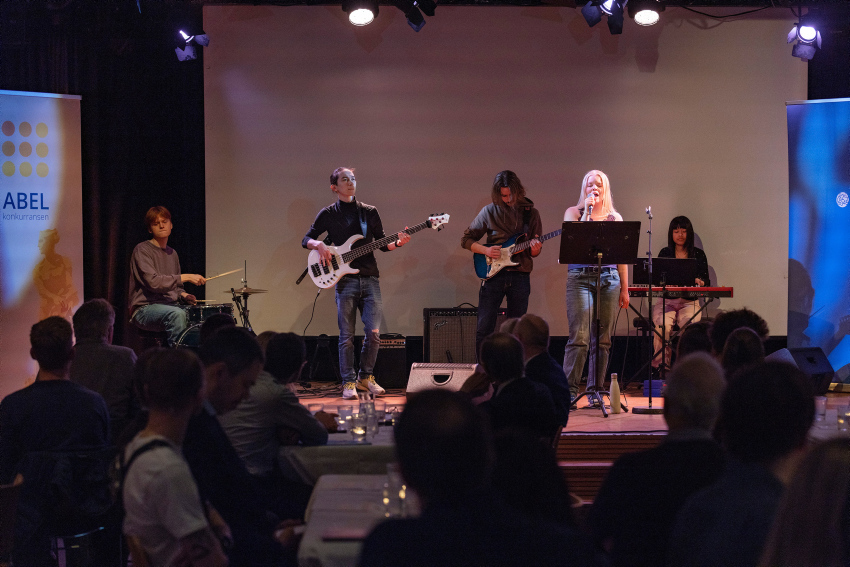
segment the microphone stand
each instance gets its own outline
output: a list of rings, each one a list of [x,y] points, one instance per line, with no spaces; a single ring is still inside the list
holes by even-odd
[[[649,236],[649,247],[647,252],[648,262],[649,285],[648,290],[648,305],[650,317],[650,328],[653,332],[649,334],[652,338],[655,325],[652,316],[652,305],[653,301],[652,284],[652,217],[651,206],[647,206],[645,211],[648,216],[649,222],[649,229],[647,232]],[[663,413],[663,409],[657,407],[653,408],[652,403],[652,366],[650,363],[647,368],[649,393],[648,400],[648,407],[632,407],[632,414],[659,414]],[[654,347],[651,339],[649,345],[650,357],[654,352]],[[664,347],[662,347],[662,353],[664,352]],[[662,361],[664,355],[662,354]]]

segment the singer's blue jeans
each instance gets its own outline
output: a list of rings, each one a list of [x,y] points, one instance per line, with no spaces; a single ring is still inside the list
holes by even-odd
[[[569,330],[569,339],[565,352],[563,368],[568,380],[570,392],[573,397],[577,395],[582,374],[589,351],[591,355],[587,383],[588,389],[594,386],[603,384],[607,368],[611,343],[611,333],[619,302],[620,280],[616,267],[608,268],[604,267],[600,277],[599,304],[600,329],[599,334],[599,359],[597,365],[594,357],[596,338],[593,305],[597,274],[579,269],[569,269],[566,288],[566,302]]]
[[[358,378],[354,365],[354,339],[357,312],[360,312],[364,327],[364,339],[360,356],[360,370],[361,378],[373,372],[380,344],[379,328],[382,317],[382,300],[378,276],[345,275],[336,285],[336,299],[338,315],[339,337],[339,360],[342,383],[353,382]]]

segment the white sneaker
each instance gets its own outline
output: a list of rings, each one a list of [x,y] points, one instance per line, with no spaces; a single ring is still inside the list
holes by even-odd
[[[368,390],[370,392],[374,395],[381,395],[385,394],[385,389],[378,384],[377,383],[374,376],[370,374],[365,377],[358,380],[357,384],[357,388],[364,391]]]
[[[355,386],[355,382],[347,382],[343,384],[342,394],[342,398],[346,400],[352,399],[356,399],[357,395]]]

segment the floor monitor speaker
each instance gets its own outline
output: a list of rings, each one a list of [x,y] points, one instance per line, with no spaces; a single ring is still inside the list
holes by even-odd
[[[407,396],[429,389],[445,389],[453,391],[458,391],[473,373],[476,365],[471,363],[414,363],[411,368],[407,389]]]

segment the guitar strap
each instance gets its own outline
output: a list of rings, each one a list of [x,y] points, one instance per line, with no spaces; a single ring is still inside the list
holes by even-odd
[[[362,235],[363,233],[364,238],[367,237],[367,226],[364,209],[361,203],[357,200],[357,204],[361,229]]]
[[[529,232],[530,218],[532,206],[528,206],[523,208],[523,227],[522,232],[527,236],[525,237],[530,237]]]

